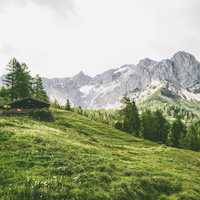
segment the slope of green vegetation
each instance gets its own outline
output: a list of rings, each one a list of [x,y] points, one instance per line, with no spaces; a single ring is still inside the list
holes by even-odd
[[[154,200],[158,199],[163,200],[200,200],[200,153],[191,151],[172,148],[157,144],[137,138],[129,134],[113,129],[106,125],[92,121],[87,118],[72,112],[62,111],[54,111],[55,118],[55,122],[43,122],[35,121],[27,117],[4,117],[0,116],[0,200],[109,200]]]
[[[163,111],[166,116],[171,117],[175,117],[179,116],[184,119],[186,120],[197,119],[200,117],[200,107],[199,102],[195,101],[188,101],[181,98],[168,91],[166,91],[162,88],[156,92],[144,101],[139,104],[139,107],[142,109],[158,110],[159,109]]]

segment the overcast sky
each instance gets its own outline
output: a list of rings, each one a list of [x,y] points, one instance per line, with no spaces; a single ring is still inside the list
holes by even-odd
[[[71,76],[77,73],[81,70],[90,75],[94,75],[110,68],[114,68],[124,64],[136,64],[141,58],[148,57],[158,60],[171,57],[177,51],[182,50],[190,52],[200,59],[200,0],[0,0],[0,75],[5,73],[5,67],[11,57],[15,57],[21,62],[26,62],[33,73],[38,73],[42,76],[51,77],[64,77]]]

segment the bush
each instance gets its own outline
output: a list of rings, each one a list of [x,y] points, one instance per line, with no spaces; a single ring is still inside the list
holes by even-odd
[[[123,130],[123,123],[118,121],[116,123],[115,121],[114,128],[121,130]]]
[[[54,117],[52,113],[49,109],[37,109],[39,110],[34,110],[29,114],[31,115],[33,119],[41,121],[45,121],[50,122],[54,121]]]
[[[12,137],[13,133],[9,131],[6,131],[0,130],[0,142],[6,141],[10,139]]]

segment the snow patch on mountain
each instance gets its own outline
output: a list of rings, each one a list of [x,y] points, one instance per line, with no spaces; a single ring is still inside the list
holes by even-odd
[[[99,95],[104,95],[108,93],[113,91],[116,87],[118,87],[120,83],[114,82],[113,82],[103,85],[100,86],[95,88],[97,90],[94,92],[101,94]]]
[[[61,100],[68,98],[75,104],[86,108],[112,108],[120,106],[120,99],[125,95],[140,101],[144,100],[161,88],[166,88],[166,90],[182,98],[187,99],[200,101],[200,64],[193,55],[183,51],[175,53],[170,59],[164,59],[160,61],[155,61],[151,59],[147,58],[140,60],[137,65],[124,65],[119,68],[106,71],[92,78],[86,75],[82,72],[71,78],[51,80],[44,81],[46,90],[47,90],[49,95]]]
[[[81,92],[84,94],[81,96],[86,97],[88,94],[89,96],[89,94],[92,90],[94,87],[94,85],[84,85],[86,86],[82,86],[80,89],[80,93]]]
[[[130,66],[128,65],[124,65],[126,66],[123,66],[117,69],[114,73],[117,74],[115,73],[120,73],[127,72],[130,68]]]
[[[184,89],[181,89],[182,96],[181,94],[182,98],[186,98],[184,99],[189,100],[192,101],[190,100],[200,101],[200,94],[196,94]]]
[[[129,64],[116,69],[111,69],[104,72],[93,77],[88,76],[82,71],[76,75],[70,78],[57,78],[51,79],[43,78],[44,87],[52,100],[57,99],[61,104],[65,104],[68,98],[74,105],[86,108],[112,108],[119,107],[121,98],[125,95],[135,99],[137,101],[143,101],[160,89],[168,94],[168,92],[187,100],[191,100],[200,101],[200,64],[193,55],[183,51],[175,53],[170,59],[164,59],[160,61],[155,61],[148,58],[140,60],[137,65]]]

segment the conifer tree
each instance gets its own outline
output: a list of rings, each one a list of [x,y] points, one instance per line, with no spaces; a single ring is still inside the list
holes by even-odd
[[[155,122],[154,122],[156,130],[157,130],[155,134],[155,140],[158,141],[163,142],[161,143],[166,143],[168,138],[169,128],[169,124],[165,118],[160,110],[158,110],[153,113],[153,117]]]
[[[186,146],[190,149],[197,151],[199,151],[200,149],[200,122],[195,122],[193,123],[189,126],[188,131],[186,138]]]
[[[71,109],[71,105],[69,99],[67,99],[65,107],[65,110],[70,111]]]
[[[186,128],[184,124],[182,122],[180,118],[177,118],[173,123],[171,127],[170,139],[170,143],[171,141],[172,146],[176,147],[180,147],[181,143],[181,140],[183,140],[186,134]]]
[[[81,106],[79,106],[78,109],[78,114],[82,115],[83,114],[83,110]]]
[[[32,95],[32,78],[29,71],[28,70],[28,66],[27,68],[26,64],[21,64],[14,58],[9,62],[8,67],[8,73],[5,78],[4,81],[6,85],[9,92],[9,96],[12,101],[24,98],[29,97]]]
[[[143,111],[141,115],[141,128],[142,136],[146,139],[155,140],[155,136],[156,128],[155,123],[152,112],[149,110],[145,110],[147,111]]]
[[[123,129],[128,132],[131,133],[135,132],[138,136],[139,135],[140,127],[140,120],[138,110],[136,105],[134,101],[131,101],[128,97],[124,97],[122,100],[122,102],[124,106],[120,111],[120,115],[122,119]]]
[[[9,93],[8,89],[5,88],[7,87],[2,86],[0,89],[0,105],[3,105],[8,103],[10,99],[9,98]]]
[[[157,111],[153,112],[148,110],[146,111],[144,111],[141,116],[141,120],[142,126],[141,131],[144,138],[147,139],[159,142],[166,143],[168,136],[169,129],[169,125],[167,121],[162,114],[162,112],[161,111]]]
[[[33,93],[35,98],[39,100],[46,101],[44,102],[49,102],[49,99],[45,90],[44,89],[42,79],[39,75],[36,75],[35,79],[34,77],[33,88]]]
[[[8,65],[8,73],[6,75],[5,79],[3,80],[9,91],[9,97],[12,99],[10,100],[14,100],[14,99],[16,95],[15,89],[16,85],[16,80],[17,72],[18,72],[20,67],[20,63],[14,58],[12,59],[11,59]]]

